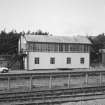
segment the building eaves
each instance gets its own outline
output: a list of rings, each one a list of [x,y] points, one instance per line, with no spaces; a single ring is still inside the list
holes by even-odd
[[[42,42],[55,43],[74,43],[87,44],[91,44],[90,40],[86,37],[82,36],[69,37],[67,36],[55,36],[41,35],[25,35],[26,40],[30,42]]]

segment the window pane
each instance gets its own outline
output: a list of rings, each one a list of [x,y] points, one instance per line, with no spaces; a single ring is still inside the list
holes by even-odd
[[[65,44],[65,51],[69,51],[69,44]]]
[[[80,58],[80,63],[83,64],[84,64],[84,58]]]
[[[72,43],[73,44],[67,43],[58,43],[60,44],[56,43],[42,43],[44,42],[40,43],[34,42],[36,43],[32,42],[29,42],[27,48],[28,46],[28,50],[30,51],[39,52],[71,52],[69,51],[74,52],[88,52],[89,50],[89,45],[84,44],[80,44]]]
[[[36,57],[35,60],[35,64],[39,64],[39,57]]]
[[[51,58],[50,59],[50,64],[55,64],[55,58],[53,57]]]
[[[67,64],[71,64],[71,58],[69,57],[67,57]]]
[[[63,44],[59,44],[59,51],[62,52],[63,52]]]
[[[58,52],[58,47],[59,49],[58,44],[54,44],[54,51],[57,52]]]

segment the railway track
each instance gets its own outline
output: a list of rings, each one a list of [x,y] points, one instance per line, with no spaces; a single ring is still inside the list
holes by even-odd
[[[67,88],[57,89],[41,90],[23,91],[25,92],[14,92],[0,93],[0,103],[1,105],[5,104],[6,105],[28,105],[35,104],[33,105],[37,104],[40,105],[38,104],[43,104],[47,103],[45,104],[56,103],[65,102],[74,101],[85,100],[98,98],[96,97],[100,96],[104,96],[105,98],[105,86],[98,86],[96,87],[89,87],[73,88]]]

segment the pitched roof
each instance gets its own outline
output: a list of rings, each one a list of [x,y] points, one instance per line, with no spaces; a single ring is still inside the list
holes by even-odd
[[[91,44],[91,43],[88,39],[88,38],[81,36],[70,37],[64,36],[55,36],[41,35],[25,35],[25,37],[26,41],[33,42],[44,42],[57,43],[74,43],[87,44]]]

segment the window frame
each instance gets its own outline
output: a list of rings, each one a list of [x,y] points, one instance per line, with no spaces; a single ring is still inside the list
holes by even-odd
[[[50,57],[50,64],[55,64],[55,57]]]
[[[34,63],[37,64],[41,63],[40,62],[39,59],[40,61],[39,57],[35,57],[34,59]]]
[[[85,59],[86,58],[82,57],[80,59],[80,64],[84,64],[85,63]]]
[[[71,57],[67,57],[66,60],[66,64],[71,64]]]

